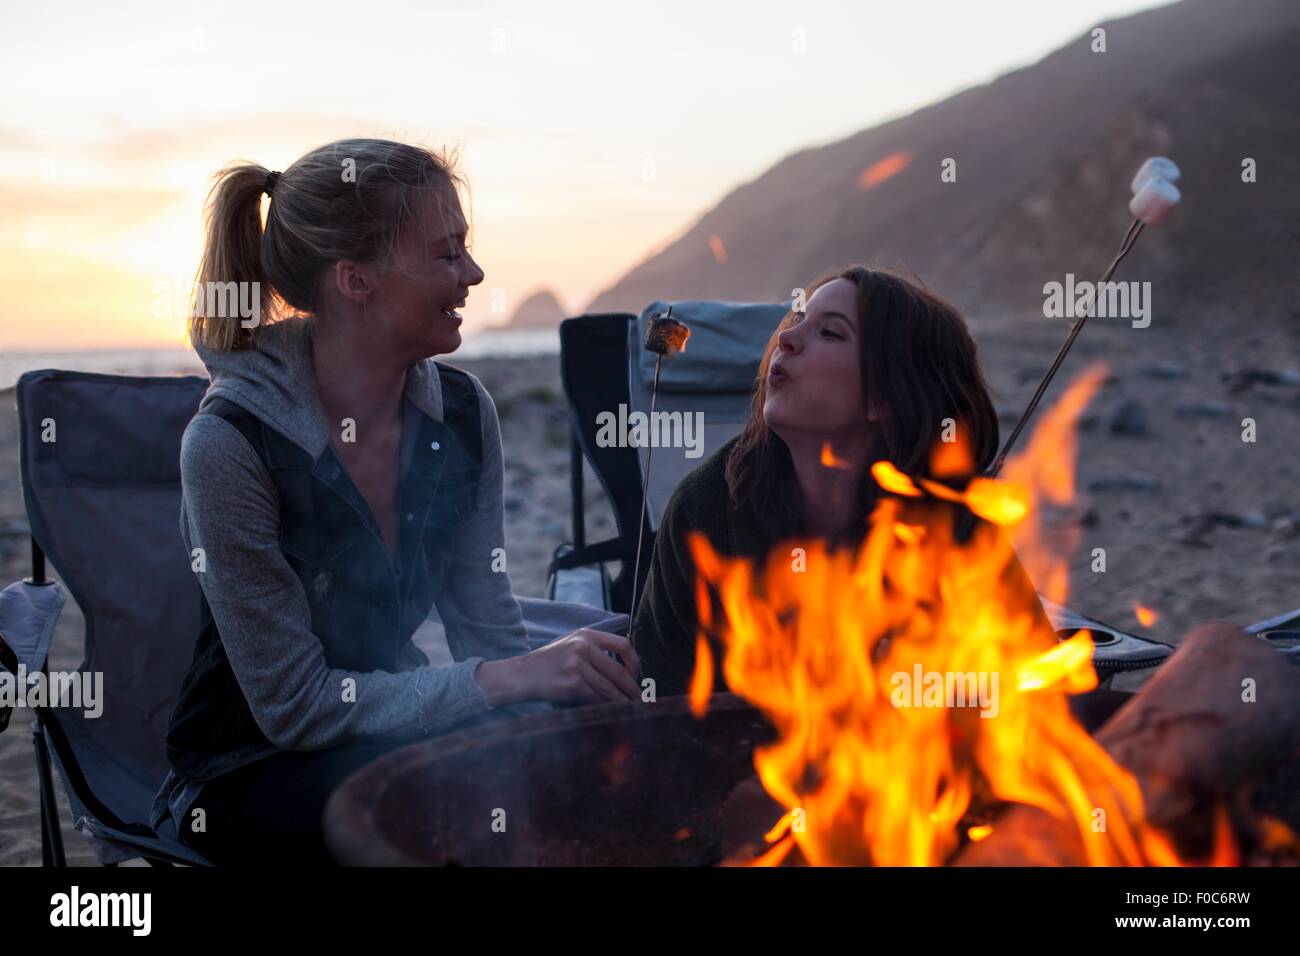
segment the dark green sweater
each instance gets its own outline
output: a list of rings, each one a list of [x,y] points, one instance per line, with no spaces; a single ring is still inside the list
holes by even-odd
[[[681,481],[664,509],[637,615],[635,641],[643,676],[654,678],[656,697],[686,693],[694,670],[698,627],[695,588],[695,570],[686,539],[690,531],[702,532],[719,556],[763,559],[777,542],[765,532],[763,523],[748,505],[737,507],[730,497],[725,478],[726,459],[739,436],[723,445]],[[1014,556],[1004,572],[1004,581],[1036,604],[1041,627],[1052,628],[1026,572]],[[725,648],[714,634],[709,636],[715,666],[714,691],[727,690],[721,668]]]
[[[685,694],[694,669],[698,623],[695,601],[695,572],[687,541],[689,531],[702,532],[720,556],[758,558],[765,556],[771,545],[750,507],[737,508],[732,502],[725,479],[725,462],[738,437],[730,440],[681,480],[665,507],[656,536],[651,563],[638,608],[635,631],[635,644],[644,677],[654,678],[656,697]],[[712,641],[715,666],[715,690],[726,689],[721,674],[722,648],[716,639]]]

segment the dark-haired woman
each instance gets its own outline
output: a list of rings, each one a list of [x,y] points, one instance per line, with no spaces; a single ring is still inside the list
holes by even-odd
[[[656,539],[635,628],[643,676],[654,680],[657,697],[685,693],[694,670],[698,628],[694,569],[686,536],[702,532],[716,552],[726,557],[765,558],[776,543],[791,538],[820,538],[833,547],[857,545],[865,537],[879,490],[869,472],[871,464],[884,459],[909,476],[926,476],[931,452],[947,418],[962,424],[977,471],[990,465],[998,451],[998,422],[972,339],[959,311],[912,280],[887,272],[855,267],[822,275],[806,291],[806,308],[789,313],[773,335],[762,358],[750,419],[742,431],[682,480],[667,504]],[[714,689],[726,689],[721,665],[725,649],[714,645]],[[823,465],[823,452],[829,446],[838,467]],[[1009,574],[1025,575],[1014,560]]]

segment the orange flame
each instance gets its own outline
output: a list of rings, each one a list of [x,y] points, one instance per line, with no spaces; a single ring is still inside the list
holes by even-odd
[[[1261,846],[1267,852],[1276,853],[1285,851],[1293,854],[1300,854],[1300,838],[1283,822],[1273,817],[1265,815],[1260,820],[1262,833]]]
[[[912,156],[910,152],[901,151],[890,154],[862,171],[857,180],[857,185],[860,191],[868,191],[880,184],[892,178],[910,165]]]
[[[724,264],[728,261],[727,251],[724,243],[721,237],[717,235],[711,235],[708,241],[711,251],[717,263]]]
[[[1068,560],[1036,544],[1038,502],[1068,502],[1073,494],[1073,423],[1105,375],[1104,367],[1083,374],[1044,417],[1023,455],[1007,463],[1006,479],[970,479],[970,449],[961,431],[952,449],[934,451],[948,480],[912,479],[887,462],[875,462],[870,473],[883,491],[858,552],[828,549],[823,541],[799,541],[806,558],[797,571],[786,558],[791,542],[782,542],[763,564],[722,558],[699,533],[687,538],[696,565],[702,641],[691,693],[692,709],[702,714],[715,665],[702,633],[717,632],[724,645],[723,672],[730,689],[759,707],[777,729],[777,740],[754,752],[754,766],[766,791],[788,811],[767,836],[775,845],[755,863],[777,866],[796,846],[811,865],[936,865],[945,862],[964,841],[985,839],[993,828],[984,822],[1003,804],[1030,804],[1072,823],[1084,857],[1090,865],[1165,863],[1179,859],[1170,842],[1145,820],[1139,784],[1072,718],[1067,697],[1095,687],[1091,635],[1084,630],[1061,642],[1042,610],[1033,581],[1047,581],[1065,600]],[[956,538],[954,520],[964,506],[983,518],[963,541]],[[1040,574],[1030,575],[1017,561],[1017,551],[1034,559]],[[1230,858],[1231,833],[1216,846],[1215,860]],[[1027,529],[1032,533],[1013,551],[1010,537]],[[802,808],[800,828],[789,826],[794,808]]]
[[[791,834],[783,838],[778,843],[755,860],[752,865],[758,867],[778,867],[788,854],[795,844]]]
[[[850,463],[846,460],[838,458],[834,453],[830,442],[824,442],[822,447],[820,459],[821,464],[825,467],[846,470],[850,468]]]
[[[1140,604],[1135,604],[1134,609],[1135,616],[1140,625],[1145,628],[1149,628],[1155,625],[1159,619],[1160,615],[1155,611]]]
[[[702,634],[697,637],[696,662],[688,693],[691,711],[697,717],[703,717],[707,711],[709,697],[712,693],[713,685],[714,668],[712,652],[706,639]]]
[[[951,437],[946,431],[942,433],[940,441],[936,442],[930,457],[930,472],[938,478],[949,478],[972,474],[975,469],[968,433],[954,422]]]
[[[923,493],[918,490],[909,477],[903,474],[891,463],[882,461],[872,465],[871,473],[876,482],[884,490],[894,494],[916,497],[920,497]]]
[[[1215,806],[1214,835],[1214,844],[1208,859],[1197,864],[1215,867],[1235,867],[1240,865],[1240,855],[1233,836],[1230,822],[1226,809],[1221,803]],[[1180,856],[1169,839],[1157,830],[1152,829],[1142,834],[1142,849],[1150,864],[1163,867],[1178,867],[1189,865]]]

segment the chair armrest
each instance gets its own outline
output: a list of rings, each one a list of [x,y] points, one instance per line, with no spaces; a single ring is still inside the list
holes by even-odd
[[[39,585],[17,581],[0,592],[0,669],[13,675],[13,680],[23,680],[19,672],[26,674],[39,672],[44,668],[55,626],[65,600],[63,587],[53,580]],[[7,728],[12,712],[10,707],[0,707],[0,733]],[[24,693],[25,688],[15,687],[18,694]]]
[[[587,605],[608,610],[609,606],[607,576],[603,564],[596,564],[569,569],[556,569],[548,581],[547,596],[549,600],[565,603]]]
[[[53,580],[39,585],[23,581],[11,584],[0,592],[0,637],[10,650],[15,659],[13,668],[6,663],[6,668],[16,672],[17,665],[23,665],[29,673],[41,670],[45,665],[56,624],[65,602],[66,594],[61,584]]]

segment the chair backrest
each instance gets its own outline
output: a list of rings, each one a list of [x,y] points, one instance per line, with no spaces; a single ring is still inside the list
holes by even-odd
[[[587,548],[584,538],[581,496],[583,459],[590,463],[611,505],[618,533],[599,550],[599,560],[620,561],[623,568],[611,589],[611,606],[622,611],[630,607],[632,566],[635,553],[641,482],[635,449],[597,443],[597,422],[600,414],[629,402],[626,357],[628,326],[637,318],[631,313],[602,313],[567,319],[560,324],[560,368],[562,385],[569,408],[572,430],[581,456],[574,459],[571,480],[576,491],[573,516],[575,544],[580,546],[574,556],[576,562],[585,563],[596,550]]]
[[[45,370],[24,373],[17,385],[22,489],[33,536],[85,615],[85,653],[80,670],[103,675],[101,716],[86,718],[77,711],[59,711],[70,738],[90,743],[98,756],[83,770],[95,796],[125,820],[141,820],[138,797],[157,788],[167,770],[164,742],[168,718],[193,653],[199,623],[200,593],[180,536],[180,445],[183,431],[197,409],[209,381],[199,376],[137,377]]]
[[[750,416],[751,400],[761,359],[773,332],[787,313],[792,303],[746,303],[700,301],[652,302],[628,329],[627,366],[631,409],[650,414],[657,356],[643,347],[651,318],[671,308],[671,316],[685,323],[692,332],[683,351],[661,361],[652,419],[648,419],[651,444],[639,447],[641,476],[653,450],[646,507],[649,528],[657,530],[664,507],[682,478],[744,428]]]
[[[748,416],[751,393],[764,346],[788,307],[783,304],[700,302],[654,302],[639,317],[630,313],[591,314],[565,320],[560,326],[561,376],[578,446],[603,487],[614,514],[619,534],[607,541],[580,547],[567,559],[572,567],[592,561],[621,561],[622,568],[611,588],[611,606],[622,611],[630,607],[644,463],[633,445],[600,441],[601,416],[619,415],[619,409],[648,412],[654,373],[654,356],[642,348],[648,318],[671,304],[675,315],[693,330],[684,352],[663,362],[656,411],[703,414],[703,448],[671,447],[655,449],[647,507],[648,522],[643,544],[642,578],[648,568],[648,555],[663,506],[682,477],[743,427]],[[581,505],[575,501],[575,541],[581,541]],[[575,460],[574,486],[581,488],[580,461]]]

